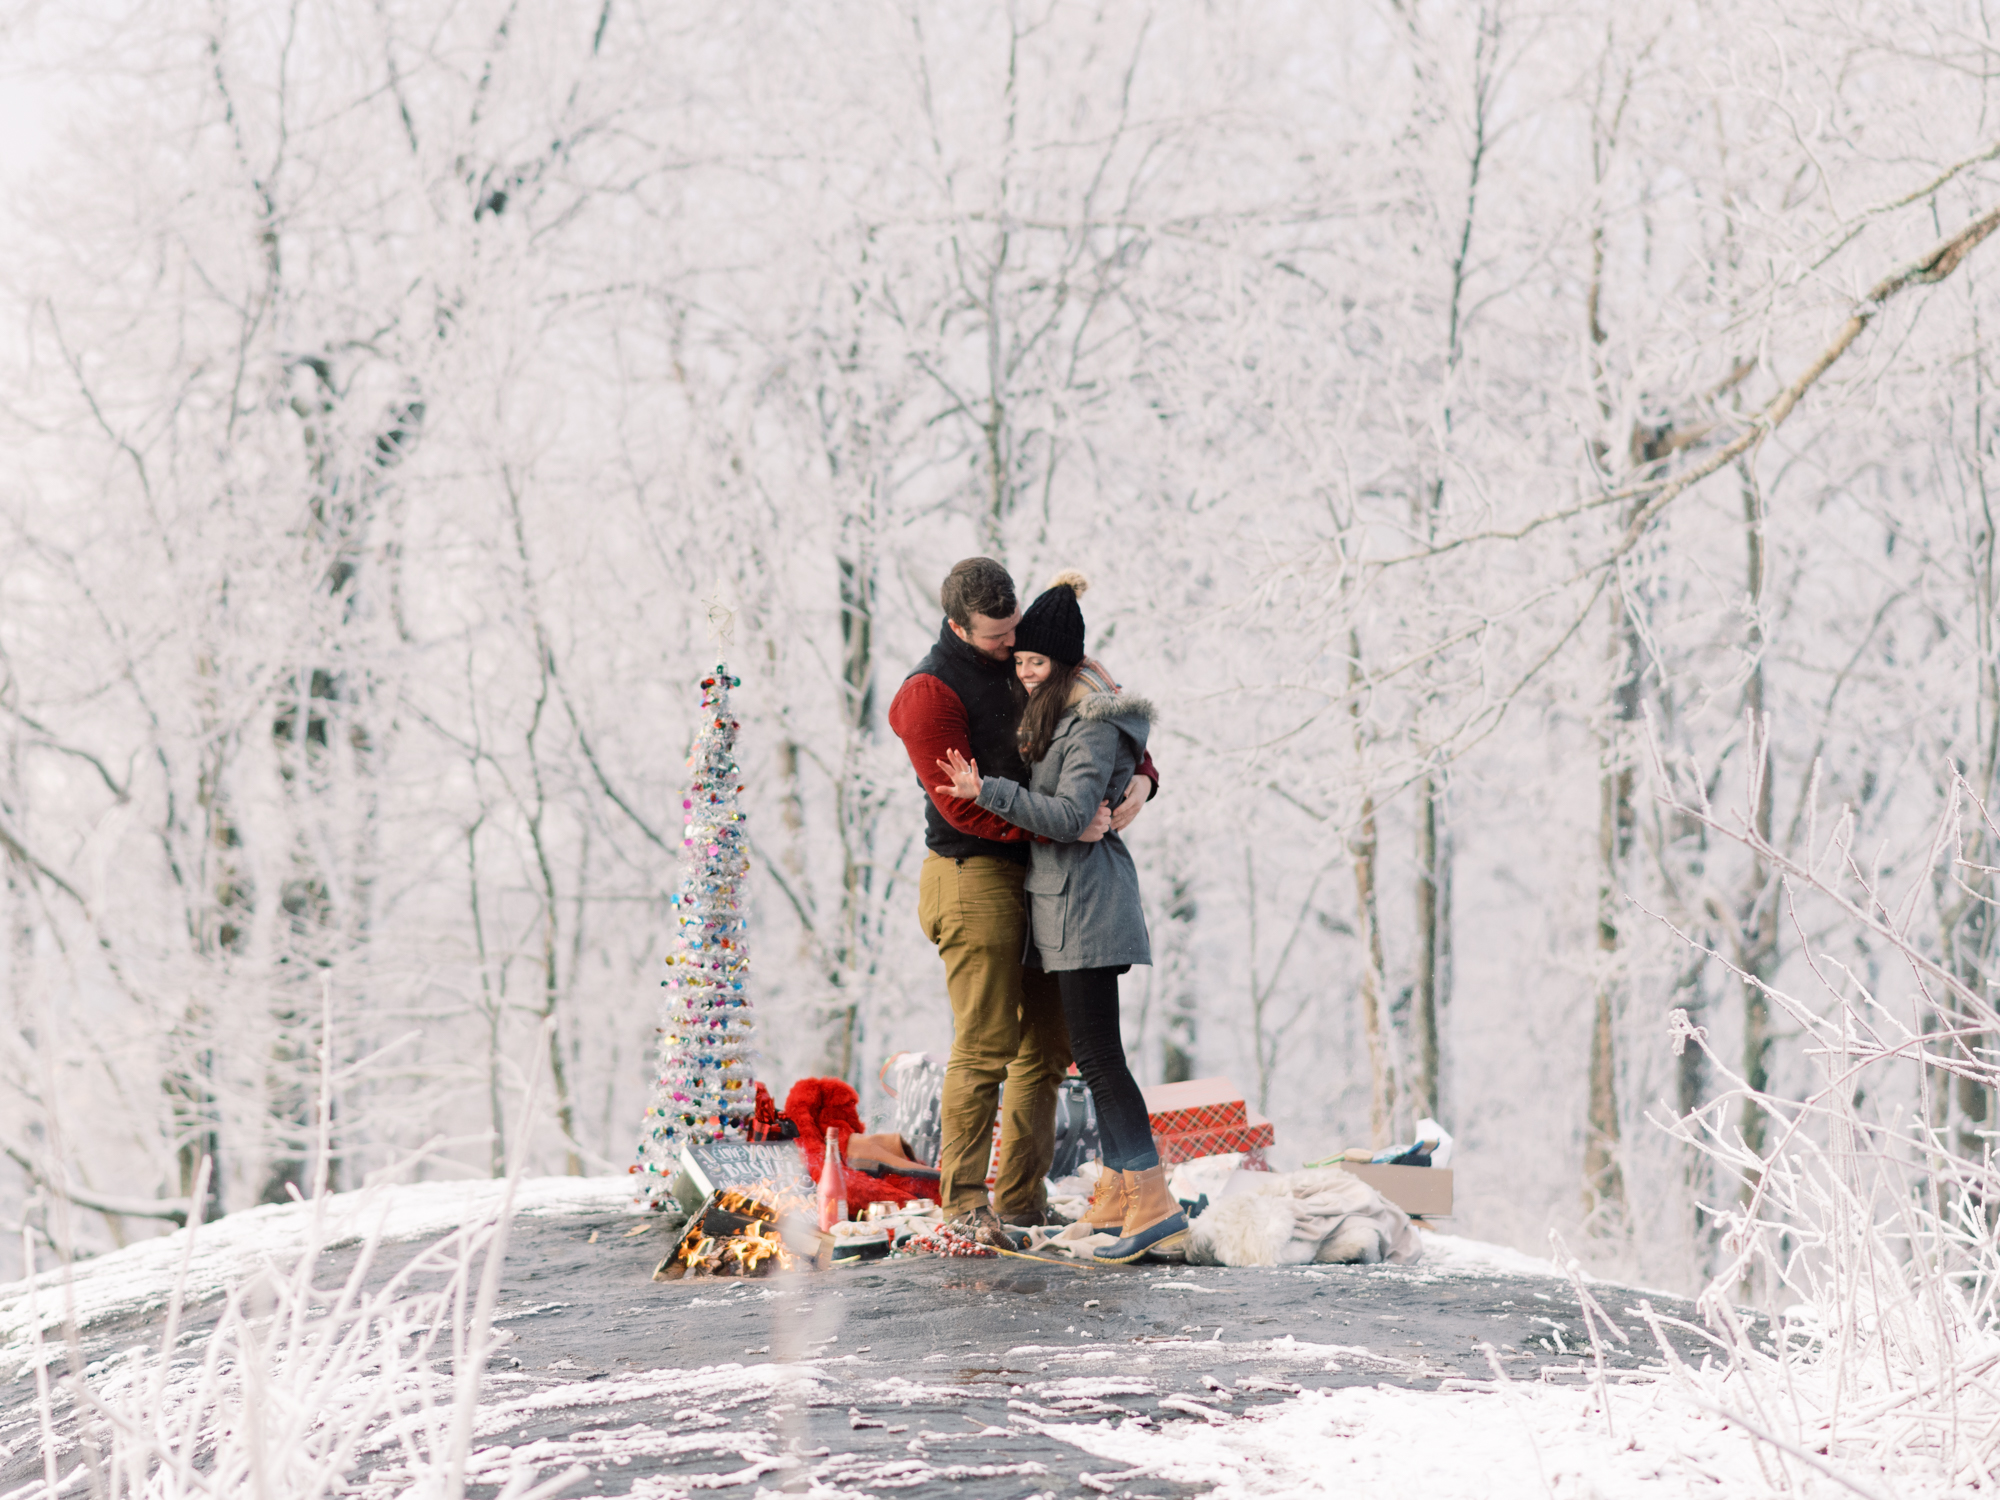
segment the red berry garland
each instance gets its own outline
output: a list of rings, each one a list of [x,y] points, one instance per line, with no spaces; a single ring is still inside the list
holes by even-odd
[[[913,1236],[904,1248],[910,1252],[948,1257],[981,1258],[997,1258],[997,1252],[966,1233],[950,1225],[941,1225]]]

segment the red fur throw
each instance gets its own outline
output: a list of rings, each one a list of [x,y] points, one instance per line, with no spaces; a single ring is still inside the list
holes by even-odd
[[[856,1214],[870,1202],[901,1202],[916,1198],[939,1199],[938,1183],[889,1173],[878,1179],[845,1165],[849,1138],[866,1132],[857,1110],[858,1096],[852,1086],[836,1078],[810,1078],[797,1081],[788,1092],[783,1115],[794,1123],[812,1175],[816,1181],[824,1166],[826,1137],[831,1133],[842,1151],[846,1198],[850,1214]]]

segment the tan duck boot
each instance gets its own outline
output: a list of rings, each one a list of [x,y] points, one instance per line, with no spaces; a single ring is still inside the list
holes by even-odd
[[[1185,1253],[1189,1226],[1183,1211],[1167,1186],[1164,1164],[1140,1171],[1124,1173],[1130,1195],[1121,1237],[1115,1244],[1098,1249],[1094,1257],[1099,1263],[1129,1264],[1150,1254],[1163,1257]]]
[[[1089,1226],[1091,1233],[1121,1233],[1131,1197],[1129,1175],[1119,1170],[1104,1168],[1100,1171],[1086,1214],[1081,1222]]]

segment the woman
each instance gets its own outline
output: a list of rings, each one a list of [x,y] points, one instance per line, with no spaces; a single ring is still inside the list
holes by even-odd
[[[1089,585],[1080,573],[1065,572],[1027,609],[1015,631],[1016,675],[1029,694],[1020,728],[1023,757],[1032,767],[1027,788],[1004,778],[985,778],[955,749],[938,766],[951,782],[938,793],[966,799],[1051,842],[1034,842],[1025,889],[1029,896],[1030,954],[1058,980],[1073,1057],[1094,1098],[1104,1149],[1100,1192],[1091,1218],[1119,1226],[1119,1241],[1096,1252],[1100,1262],[1127,1263],[1184,1249],[1188,1225],[1166,1182],[1142,1095],[1128,1067],[1119,1033],[1118,977],[1133,964],[1151,964],[1134,860],[1115,831],[1094,844],[1074,842],[1103,801],[1117,802],[1143,756],[1153,712],[1147,701],[1104,689],[1107,679],[1086,661],[1084,621],[1076,599]]]

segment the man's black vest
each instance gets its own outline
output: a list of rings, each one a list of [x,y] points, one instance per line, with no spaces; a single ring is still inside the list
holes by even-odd
[[[958,638],[947,621],[942,628],[938,642],[909,675],[931,675],[953,691],[964,705],[972,755],[982,776],[1000,776],[1026,785],[1029,772],[1016,743],[1019,707],[1014,688],[1015,674],[1011,660],[993,660]],[[946,780],[941,773],[929,779],[918,777],[926,793],[926,845],[934,854],[953,859],[987,855],[1025,865],[1030,860],[1026,841],[999,842],[960,832],[944,819],[928,792]]]

